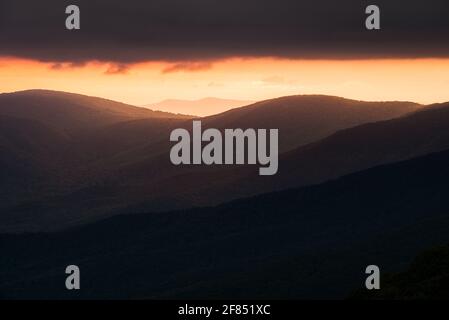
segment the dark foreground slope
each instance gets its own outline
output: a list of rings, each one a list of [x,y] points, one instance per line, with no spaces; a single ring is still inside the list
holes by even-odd
[[[268,194],[252,198],[235,201],[218,207],[163,213],[118,216],[101,222],[57,233],[0,236],[2,258],[0,266],[0,295],[7,298],[272,298],[343,298],[364,283],[364,271],[368,264],[378,264],[383,272],[394,272],[406,267],[419,250],[449,241],[449,151],[394,164],[375,168],[320,185]],[[71,263],[81,268],[81,290],[77,292],[64,290],[65,267]]]

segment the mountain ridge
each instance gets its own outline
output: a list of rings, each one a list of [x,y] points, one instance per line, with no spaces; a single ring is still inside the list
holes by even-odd
[[[153,210],[167,210],[192,206],[214,204],[250,195],[249,191],[259,193],[273,190],[273,186],[257,178],[253,179],[250,166],[240,173],[241,167],[231,172],[226,167],[174,167],[169,160],[170,141],[169,134],[174,128],[184,128],[191,130],[191,119],[145,117],[148,113],[144,110],[144,117],[111,117],[100,114],[81,113],[76,115],[77,122],[71,117],[64,118],[74,130],[67,132],[64,121],[54,121],[59,117],[52,112],[65,100],[57,99],[50,112],[34,100],[35,106],[44,108],[48,113],[38,113],[34,120],[39,121],[40,117],[47,117],[47,126],[56,125],[62,136],[69,138],[52,147],[53,152],[28,153],[27,174],[14,164],[20,157],[16,147],[4,143],[0,162],[9,165],[0,169],[0,176],[5,177],[0,183],[4,197],[15,200],[0,205],[4,213],[0,215],[2,231],[8,228],[19,230],[21,225],[27,230],[64,227],[73,223],[87,222],[130,210],[137,206]],[[219,129],[240,127],[280,128],[279,140],[280,152],[286,152],[297,147],[320,139],[341,129],[364,123],[407,114],[423,106],[411,103],[381,103],[380,109],[376,103],[365,103],[336,97],[316,96],[290,96],[254,104],[248,107],[201,119],[204,128],[215,127]],[[47,130],[31,133],[30,128],[22,132],[27,132],[44,145]],[[275,178],[275,190],[284,187],[284,180]],[[250,178],[245,182],[239,179],[239,175]],[[69,108],[77,109],[78,104],[69,104]],[[323,115],[329,112],[328,117],[323,120]],[[12,133],[23,130],[17,127]],[[8,138],[0,136],[0,142]],[[285,171],[281,163],[280,171]]]

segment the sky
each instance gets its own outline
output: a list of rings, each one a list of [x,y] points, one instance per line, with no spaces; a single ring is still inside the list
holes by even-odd
[[[405,100],[426,103],[449,101],[449,3],[443,0],[375,1],[381,11],[381,30],[369,31],[365,28],[365,7],[372,2],[357,0],[336,1],[260,0],[235,1],[203,0],[100,1],[96,0],[85,1],[45,0],[39,1],[1,0],[0,8],[0,93],[36,88],[59,90],[98,96],[137,105],[143,105],[166,99],[198,99],[211,96],[230,99],[259,100],[293,94],[329,94],[364,100]],[[81,30],[65,30],[65,6],[76,3],[81,9]]]

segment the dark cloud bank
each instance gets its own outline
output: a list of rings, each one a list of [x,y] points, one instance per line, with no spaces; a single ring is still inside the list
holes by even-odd
[[[151,60],[184,61],[212,60],[233,56],[274,56],[292,58],[322,58],[343,59],[358,58],[449,57],[449,0],[406,1],[384,0],[368,1],[356,0],[334,1],[315,0],[311,1],[287,0],[144,0],[140,1],[50,0],[31,1],[15,0],[0,0],[0,55],[23,57],[52,62],[69,62],[75,65],[92,60],[116,62],[125,69],[126,64]],[[381,9],[381,31],[367,31],[365,27],[365,6],[376,3]],[[81,30],[69,31],[65,29],[65,6],[76,3],[81,9]]]

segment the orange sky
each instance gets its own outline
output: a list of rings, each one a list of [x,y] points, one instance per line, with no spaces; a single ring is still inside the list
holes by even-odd
[[[80,66],[57,65],[13,58],[0,58],[0,92],[9,92],[28,89],[39,88],[66,91],[102,97],[137,105],[147,104],[166,99],[197,99],[207,97],[216,97],[232,99],[257,100],[295,94],[327,94],[365,100],[406,100],[427,103],[449,101],[449,59],[343,60],[296,60],[261,58],[240,59],[236,58],[209,63],[205,62],[172,64],[160,62],[155,62],[133,65],[128,68],[95,62]]]

